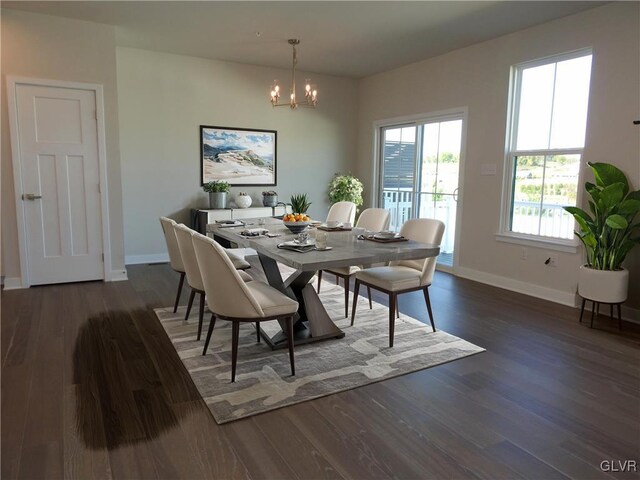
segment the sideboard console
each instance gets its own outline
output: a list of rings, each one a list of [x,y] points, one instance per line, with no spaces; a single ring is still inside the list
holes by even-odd
[[[207,224],[213,223],[224,220],[241,220],[251,218],[270,217],[281,216],[288,213],[284,205],[279,205],[275,207],[261,207],[261,206],[245,208],[211,209],[191,209],[191,227],[202,234],[206,236],[206,228]]]

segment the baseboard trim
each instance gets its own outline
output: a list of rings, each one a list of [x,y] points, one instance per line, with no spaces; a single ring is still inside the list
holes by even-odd
[[[575,307],[578,305],[576,295],[568,292],[564,292],[510,278],[484,272],[463,267],[459,267],[456,272],[458,276],[490,285],[542,299],[547,300],[564,305]]]
[[[110,276],[110,280],[108,280],[113,282],[117,281],[124,281],[128,280],[127,271],[125,270],[112,270]]]
[[[167,253],[160,254],[136,255],[129,255],[125,256],[125,265],[144,264],[161,263],[165,263],[169,262],[169,258]]]
[[[22,283],[22,281],[21,277],[4,277],[3,282],[3,289],[6,290],[13,290],[25,288]]]
[[[508,290],[560,304],[576,308],[580,305],[578,295],[574,293],[564,292],[510,278],[484,272],[464,267],[457,267],[455,274],[460,277]],[[622,317],[626,320],[635,323],[640,323],[640,310],[622,305]]]

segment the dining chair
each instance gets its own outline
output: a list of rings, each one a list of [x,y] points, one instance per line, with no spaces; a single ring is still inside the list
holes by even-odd
[[[177,310],[185,277],[186,272],[183,264],[182,259],[177,242],[174,230],[175,221],[166,217],[160,217],[160,221],[168,251],[170,265],[173,270],[180,274],[180,278],[173,311],[175,313]]]
[[[356,224],[356,228],[362,228],[374,232],[379,232],[389,229],[390,215],[388,210],[381,208],[370,208],[363,211],[360,215]],[[347,267],[337,267],[325,270],[327,272],[336,276],[336,282],[341,278],[344,284],[345,304],[345,318],[348,318],[348,309],[350,277],[363,268],[360,266],[349,266]],[[320,270],[318,276],[317,292],[320,293],[323,270]],[[368,289],[370,308],[372,308],[370,286]]]
[[[423,259],[392,261],[389,266],[373,267],[356,272],[355,276],[354,297],[351,321],[352,326],[354,323],[360,284],[388,294],[389,298],[389,347],[393,347],[395,321],[397,314],[397,296],[401,294],[419,290],[423,291],[431,325],[435,333],[435,328],[428,288],[431,284],[436,266],[436,256]],[[440,245],[445,227],[443,222],[435,219],[413,219],[405,222],[400,230],[400,234],[409,239],[422,243]]]
[[[191,289],[191,293],[188,304],[185,317],[185,322],[189,317],[196,293],[200,294],[199,311],[199,320],[197,340],[200,340],[205,308],[205,292],[201,272],[195,254],[191,237],[196,232],[182,224],[176,224],[174,227],[176,238],[186,273],[187,282]],[[245,283],[254,279],[244,272],[240,271],[239,275]]]
[[[291,373],[295,375],[293,328],[293,320],[298,308],[298,302],[265,283],[256,281],[252,282],[244,282],[232,264],[224,249],[212,239],[194,232],[192,240],[197,260],[200,266],[205,290],[209,299],[209,308],[212,314],[202,355],[206,354],[217,317],[232,322],[232,362],[231,383],[235,382],[238,348],[240,323],[251,322],[256,323],[257,339],[260,342],[260,322],[272,320],[285,321]]]
[[[327,216],[326,221],[327,222],[335,221],[343,223],[349,223],[353,224],[355,219],[356,209],[355,203],[346,201],[341,201],[333,204],[330,209]]]

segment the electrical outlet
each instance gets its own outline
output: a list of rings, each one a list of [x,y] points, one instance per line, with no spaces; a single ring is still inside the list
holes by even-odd
[[[558,261],[557,255],[553,254],[551,255],[550,255],[548,259],[547,266],[553,267],[557,267]]]
[[[523,260],[527,260],[528,256],[528,253],[526,248],[522,247],[521,250],[520,259]]]

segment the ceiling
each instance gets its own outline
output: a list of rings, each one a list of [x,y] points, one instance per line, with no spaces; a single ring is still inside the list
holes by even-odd
[[[221,2],[127,1],[117,2],[83,1],[2,1],[2,7],[115,25],[117,45],[258,65],[288,68],[291,62],[291,52],[287,38],[300,38],[299,55],[299,68],[306,71],[358,78],[414,62],[601,5],[607,2],[571,1],[470,1],[466,2],[450,1],[365,1]]]

